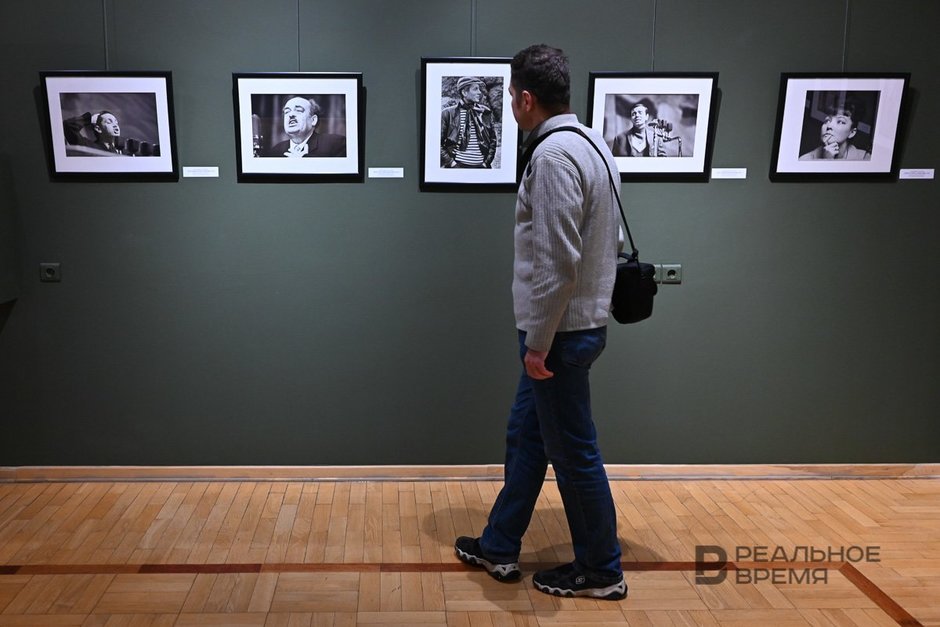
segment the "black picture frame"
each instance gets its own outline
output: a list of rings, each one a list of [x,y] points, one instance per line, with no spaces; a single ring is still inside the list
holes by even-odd
[[[710,176],[718,102],[718,72],[589,72],[588,124],[601,132],[613,153],[623,181],[707,182]],[[637,123],[631,119],[636,111]]]
[[[776,182],[884,181],[897,179],[899,171],[900,142],[906,118],[910,73],[782,73],[769,178]]]
[[[479,192],[514,192],[518,189],[517,167],[519,155],[520,133],[512,111],[509,90],[511,58],[505,57],[421,58],[421,121],[419,168],[421,173],[419,186],[422,191]],[[460,115],[474,115],[463,127],[467,130],[474,123],[473,133],[479,149],[461,149],[461,144],[468,143],[456,122]],[[461,113],[460,102],[474,102],[473,113]]]
[[[172,76],[170,71],[44,71],[39,74],[45,117],[45,135],[50,178],[59,181],[178,181],[179,173],[173,104]]]
[[[361,73],[337,72],[299,72],[295,73],[233,73],[233,96],[236,146],[237,179],[240,183],[263,182],[297,182],[322,183],[363,182],[365,157],[365,92]],[[296,143],[291,139],[304,136],[303,126],[311,124],[313,134]],[[295,125],[301,130],[289,134],[288,125]]]

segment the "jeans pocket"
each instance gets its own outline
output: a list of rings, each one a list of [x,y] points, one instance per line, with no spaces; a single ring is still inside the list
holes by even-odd
[[[560,358],[567,364],[576,367],[589,368],[603,351],[606,345],[606,328],[602,328],[585,331],[567,333],[561,340]]]

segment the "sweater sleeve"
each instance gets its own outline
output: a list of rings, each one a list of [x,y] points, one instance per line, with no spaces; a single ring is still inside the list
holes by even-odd
[[[532,218],[532,284],[531,303],[532,323],[526,338],[526,347],[539,351],[548,351],[577,284],[582,250],[580,227],[583,216],[583,195],[580,173],[571,162],[553,151],[546,151],[532,161],[529,183]]]
[[[82,130],[86,127],[92,127],[92,114],[87,112],[82,115],[63,120],[63,129],[65,138],[67,143],[73,145],[87,145],[89,142],[82,136]]]

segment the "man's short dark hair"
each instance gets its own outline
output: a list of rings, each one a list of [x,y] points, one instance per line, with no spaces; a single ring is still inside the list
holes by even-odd
[[[117,116],[112,112],[108,110],[100,110],[96,115],[95,119],[95,123],[92,127],[92,131],[95,133],[96,138],[100,136],[101,132],[99,130],[101,122],[101,118],[105,115],[110,115],[117,120]]]
[[[286,103],[295,98],[305,99],[311,106],[311,115],[317,115],[319,116],[323,108],[311,97],[300,95],[289,95],[284,102],[285,107]]]
[[[641,106],[645,108],[647,113],[651,118],[655,118],[657,114],[657,110],[655,104],[649,98],[645,97],[639,100],[633,104],[630,108],[630,112],[632,115],[632,112],[636,107]]]
[[[566,110],[570,104],[570,80],[568,59],[561,49],[540,44],[527,47],[515,55],[511,63],[511,83],[517,91],[528,91],[533,94],[541,105],[550,111],[557,112]]]

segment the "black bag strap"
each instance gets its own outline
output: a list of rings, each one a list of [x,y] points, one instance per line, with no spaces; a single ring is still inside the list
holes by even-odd
[[[534,153],[537,146],[549,136],[559,131],[570,131],[582,136],[599,155],[607,170],[612,191],[616,200],[629,242],[631,250],[630,258],[638,260],[638,250],[635,245],[625,215],[622,203],[609,165],[598,147],[580,128],[573,126],[562,126],[548,131],[537,138],[527,147],[520,163],[520,180]],[[620,256],[627,257],[622,252]]]

